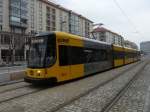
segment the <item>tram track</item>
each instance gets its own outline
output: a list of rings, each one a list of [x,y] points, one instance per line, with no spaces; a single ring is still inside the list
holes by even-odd
[[[17,89],[29,86],[30,85],[32,85],[23,81],[18,81],[20,82],[16,82],[9,84],[1,86],[0,87],[0,94],[5,92]]]
[[[22,88],[31,86],[27,84],[28,85],[17,86],[19,87],[14,87],[2,90],[0,90],[0,94],[7,92],[16,90]]]
[[[140,68],[139,72],[138,72],[134,75],[132,79],[130,79],[130,81],[120,90],[116,96],[114,96],[114,98],[106,105],[105,106],[102,110],[101,112],[109,112],[109,109],[110,111],[112,107],[115,106],[118,101],[124,94],[131,86],[138,78],[142,72],[142,71],[146,66],[146,64],[147,66],[150,62],[146,62],[142,68]]]
[[[24,81],[22,78],[21,80],[13,81],[4,82],[0,83],[0,87],[9,85],[16,84],[21,82],[25,82]]]
[[[6,102],[17,98],[22,97],[26,95],[32,94],[43,90],[46,89],[47,89],[47,87],[43,87],[39,88],[41,87],[36,87],[32,85],[27,85],[23,87],[14,88],[16,89],[11,89],[1,92],[0,93],[0,104],[4,102]]]
[[[6,102],[10,101],[14,99],[15,99],[28,95],[38,92],[39,92],[45,89],[49,88],[50,87],[38,88],[40,87],[36,88],[35,86],[31,85],[28,86],[15,88],[17,89],[13,90],[12,88],[9,92],[9,90],[7,91],[3,91],[5,92],[0,93],[0,104]],[[69,100],[62,103],[58,105],[51,109],[53,110],[50,111],[56,111],[60,109],[74,101],[86,95],[100,87],[103,86],[119,77],[130,70],[131,70],[138,65],[142,63],[142,62],[143,61],[139,62],[136,63],[130,67],[117,74],[116,76],[109,79],[105,81],[90,89],[85,91],[85,92],[82,93],[75,97],[70,98]]]
[[[142,61],[140,62],[139,62],[129,68],[125,70],[124,70],[115,77],[110,78],[110,79],[105,81],[90,89],[83,93],[82,93],[75,97],[57,106],[51,109],[50,111],[53,112],[59,111],[60,109],[66,106],[79,99],[82,97],[86,96],[87,95],[91,92],[101,87],[114,80],[125,74],[127,72],[131,70],[136,67],[136,66],[141,64],[142,63],[144,62]]]

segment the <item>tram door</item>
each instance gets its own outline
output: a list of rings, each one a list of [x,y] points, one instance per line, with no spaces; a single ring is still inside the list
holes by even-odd
[[[59,45],[59,77],[60,81],[63,81],[71,79],[70,78],[70,70],[69,55],[69,47],[65,45]]]
[[[84,75],[84,71],[83,58],[84,58],[83,55],[83,47],[75,46],[70,46],[69,51],[69,55],[70,59],[69,57],[70,67],[70,71],[71,69],[70,74],[70,78],[74,79],[77,78],[82,77]]]

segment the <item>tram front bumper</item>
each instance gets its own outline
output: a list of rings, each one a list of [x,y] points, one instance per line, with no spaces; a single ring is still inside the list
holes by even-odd
[[[53,83],[58,82],[54,79],[56,78],[37,78],[25,77],[24,80],[25,82],[34,83]]]

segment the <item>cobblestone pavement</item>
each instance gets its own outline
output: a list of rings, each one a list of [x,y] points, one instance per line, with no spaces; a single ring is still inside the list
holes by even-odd
[[[5,102],[3,101],[8,101],[8,100],[23,96],[29,94],[31,94],[38,91],[42,90],[44,89],[36,88],[34,87],[29,85],[29,86],[18,87],[18,88],[7,90],[9,91],[5,90],[7,91],[2,91],[0,94],[0,103]]]
[[[10,74],[12,73],[24,71],[26,68],[26,66],[13,66],[11,67],[0,67],[0,83],[7,82],[11,80],[11,75]]]
[[[102,110],[117,94],[129,81],[138,71],[144,64],[141,64],[141,65],[130,71],[129,71],[122,76],[112,81],[106,85],[103,85],[105,86],[99,88],[96,90],[95,90],[89,94],[75,101],[59,110],[56,112],[98,112],[102,111]],[[124,112],[122,111],[121,111],[119,112]]]
[[[131,86],[119,100],[115,106],[113,106],[109,112],[150,112],[150,64],[148,65],[147,65],[143,71],[140,76]]]
[[[10,84],[2,86],[0,86],[0,93],[4,92],[5,91],[12,90],[13,89],[22,87],[31,85],[31,84],[24,82],[18,82],[16,83]]]
[[[51,110],[67,101],[71,100],[72,98],[84,93],[90,89],[93,88],[101,83],[102,83],[111,78],[111,77],[115,77],[118,74],[136,64],[135,62],[134,64],[130,64],[130,65],[115,69],[95,75],[91,77],[85,78],[84,79],[73,82],[58,86],[54,87],[26,96],[14,99],[10,101],[2,103],[0,103],[0,112],[44,112],[50,112]],[[112,86],[113,85],[108,85],[110,86],[108,90],[107,94],[112,92],[111,88]],[[8,96],[2,96],[5,97],[9,97],[10,93]],[[137,66],[140,67],[141,65],[141,64]],[[97,96],[96,100],[98,98]],[[133,72],[134,74],[134,71]],[[104,92],[103,93],[104,95]]]
[[[27,67],[25,66],[11,66],[9,67],[0,67],[0,71],[1,73],[11,71],[13,71],[23,70]]]

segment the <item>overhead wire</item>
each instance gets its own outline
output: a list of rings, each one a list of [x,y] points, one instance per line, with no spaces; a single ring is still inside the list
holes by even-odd
[[[118,0],[113,0],[116,6],[120,9],[121,13],[125,16],[130,25],[132,26],[136,33],[137,33],[141,36],[143,37],[141,33],[136,26],[125,12],[121,7],[117,1]]]

